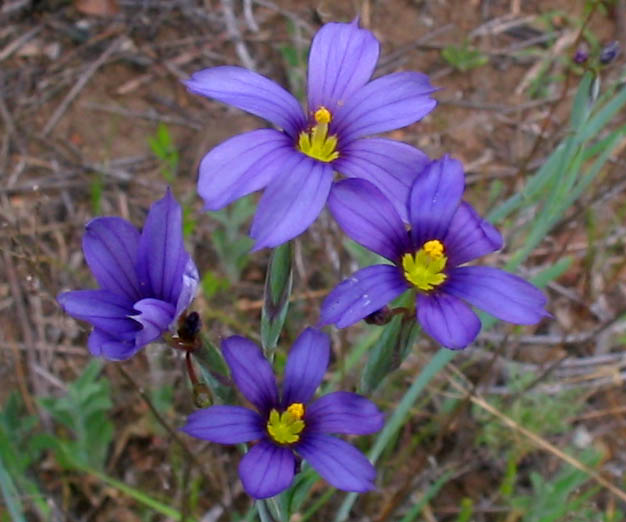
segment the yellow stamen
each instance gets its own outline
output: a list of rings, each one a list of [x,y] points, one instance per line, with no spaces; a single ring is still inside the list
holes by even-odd
[[[314,116],[316,123],[309,131],[302,131],[299,136],[297,148],[303,153],[317,160],[325,162],[329,162],[333,161],[339,157],[339,152],[336,150],[338,141],[336,135],[328,136],[328,125],[332,119],[331,113],[325,107],[321,107],[315,111]]]
[[[436,240],[431,240],[427,242],[423,245],[424,251],[433,259],[440,259],[443,255],[443,245],[440,241]]]
[[[286,410],[280,414],[276,409],[272,409],[267,424],[267,429],[270,436],[274,441],[280,444],[291,444],[298,441],[305,426],[305,422],[301,420],[304,415],[304,405],[301,403],[292,403]]]
[[[425,243],[414,255],[409,253],[405,254],[402,259],[402,265],[406,280],[412,284],[420,291],[427,292],[433,289],[444,282],[447,276],[443,271],[447,262],[447,257],[443,254],[444,248],[442,243],[438,240],[432,240]]]
[[[301,420],[304,415],[304,405],[301,403],[292,403],[287,409],[288,412],[295,416],[297,420]]]
[[[321,107],[315,112],[314,117],[316,122],[319,123],[330,123],[332,116],[329,110],[324,107]]]

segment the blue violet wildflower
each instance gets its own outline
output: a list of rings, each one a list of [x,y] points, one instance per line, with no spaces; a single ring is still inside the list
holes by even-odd
[[[474,340],[481,327],[479,318],[467,303],[481,309],[498,318],[516,324],[535,324],[548,314],[545,310],[546,298],[539,289],[519,277],[494,267],[461,265],[502,248],[502,237],[495,227],[482,219],[470,205],[462,200],[464,189],[464,172],[460,162],[445,156],[440,160],[431,162],[414,181],[408,199],[409,231],[389,200],[374,185],[362,180],[352,179],[339,181],[329,199],[329,208],[344,232],[355,241],[391,261],[394,265],[380,264],[361,269],[333,289],[322,304],[320,325],[331,323],[342,329],[375,312],[409,289],[416,292],[417,320],[425,331],[443,346],[452,349],[462,349]]]
[[[135,354],[140,348],[161,337],[187,308],[195,296],[199,278],[195,264],[185,249],[183,243],[181,207],[168,189],[164,197],[152,205],[141,233],[130,222],[118,217],[101,217],[93,219],[87,224],[83,240],[83,250],[86,261],[101,288],[94,290],[81,290],[62,293],[56,298],[66,312],[74,318],[90,322],[94,328],[87,343],[92,354],[112,360],[124,360]]]
[[[321,382],[328,365],[330,352],[330,340],[326,334],[309,327],[297,338],[288,356],[281,396],[271,366],[255,343],[243,337],[233,336],[222,341],[222,352],[231,371],[232,379],[244,396],[258,410],[237,406],[217,405],[192,413],[181,430],[192,436],[221,444],[235,444],[258,441],[240,461],[239,474],[246,492],[251,496],[258,499],[274,496],[289,487],[296,471],[296,453],[307,461],[324,479],[337,488],[348,491],[363,492],[374,489],[375,469],[366,457],[350,444],[329,434],[369,434],[380,430],[384,422],[383,415],[371,401],[357,394],[339,391],[328,394],[311,402],[314,392]]]
[[[255,241],[255,249],[276,246],[300,234],[313,223],[325,205],[333,186],[334,172],[371,181],[395,204],[398,212],[404,217],[407,191],[416,175],[415,165],[424,165],[429,161],[424,153],[406,144],[389,139],[365,137],[407,126],[421,119],[435,107],[436,101],[429,96],[435,91],[426,75],[415,72],[398,72],[370,80],[379,56],[379,43],[371,32],[360,28],[356,20],[351,23],[327,23],[316,33],[311,45],[308,68],[308,109],[305,113],[296,98],[268,78],[240,67],[221,66],[198,71],[185,83],[190,91],[232,105],[269,121],[278,128],[249,131],[229,139],[211,150],[203,159],[199,168],[198,192],[208,210],[217,210],[245,195],[265,188],[249,233]]]

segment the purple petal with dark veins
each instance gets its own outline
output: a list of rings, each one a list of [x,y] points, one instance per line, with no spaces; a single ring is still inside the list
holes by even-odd
[[[503,245],[503,240],[501,235],[495,227],[481,218],[471,205],[465,202],[461,202],[449,225],[448,231],[443,240],[448,258],[447,265],[448,269],[467,262],[500,249]]]
[[[133,356],[143,346],[136,346],[134,339],[128,340],[122,340],[95,327],[88,339],[88,347],[92,355],[114,361],[119,361],[126,360]]]
[[[239,474],[244,488],[249,495],[256,499],[268,498],[276,495],[289,487],[293,479],[295,468],[295,459],[291,449],[275,445],[266,440],[262,440],[248,451],[239,464]]]
[[[397,212],[404,222],[408,223],[408,200],[411,187],[414,181],[430,160],[423,152],[405,143],[383,138],[368,138],[357,140],[341,148],[341,155],[333,164],[334,168],[345,176],[364,179],[374,184],[393,204]]]
[[[278,393],[275,379],[271,365],[263,355],[259,347],[251,341],[241,336],[232,336],[222,341],[221,345],[223,355],[231,371],[232,378],[241,392],[250,402],[256,406],[263,416],[267,415],[271,409],[278,406]]]
[[[135,269],[137,258],[137,252],[140,234],[136,228],[129,222],[119,217],[100,217],[92,220],[86,225],[82,243],[86,261],[99,284],[102,288],[118,294],[123,295],[134,301],[140,298],[139,284]]]
[[[340,329],[351,325],[380,309],[409,288],[396,267],[391,265],[374,265],[360,270],[334,288],[322,303],[319,326],[330,324],[334,324]]]
[[[260,129],[234,136],[212,149],[201,161],[199,169],[198,193],[203,199],[207,210],[217,210],[243,196],[261,189],[268,185],[276,176],[285,171],[285,161],[292,155],[296,155],[292,141],[283,133],[273,129]]]
[[[183,276],[189,257],[184,248],[182,225],[182,211],[169,188],[164,197],[156,202],[151,206],[143,228],[139,244],[137,270],[142,291],[144,296],[156,298],[176,305],[183,282]]]
[[[463,194],[465,181],[462,164],[458,161],[450,158],[446,155],[439,160],[431,162],[417,178],[412,187],[409,199],[409,215],[411,227],[411,234],[416,248],[420,248],[426,241],[437,239],[442,240],[448,231],[449,225],[460,203]]]
[[[371,32],[358,27],[358,20],[351,23],[327,23],[317,32],[312,42],[309,56],[308,77],[308,100],[309,110],[313,112],[323,105],[334,114],[335,110],[348,100],[350,96],[369,81],[376,65],[379,53],[379,43]]]
[[[328,365],[330,353],[330,340],[327,334],[313,328],[307,328],[298,336],[289,352],[285,369],[283,388],[283,405],[286,407],[293,403],[308,403],[314,395],[315,391],[320,384]]]
[[[441,292],[431,295],[417,294],[417,318],[424,331],[444,347],[455,350],[464,348],[472,342],[479,333],[481,326],[480,320],[470,307],[454,296]]]
[[[306,230],[316,219],[326,203],[332,185],[333,173],[332,167],[327,163],[320,162],[301,154],[295,153],[285,165],[285,171],[273,180],[266,188],[257,208],[250,232],[251,237],[256,241],[253,251],[266,247],[275,247],[297,236]]]
[[[133,339],[142,326],[128,316],[134,315],[133,304],[127,297],[115,294],[107,290],[80,290],[62,293],[56,298],[66,313],[77,319],[84,320],[103,331],[120,340],[129,340]]]
[[[543,292],[530,283],[517,276],[496,268],[484,266],[468,266],[457,268],[451,271],[448,280],[445,285],[445,291],[502,320],[517,324],[534,324],[549,315],[545,310],[547,300]]]
[[[134,304],[134,308],[141,313],[130,316],[143,326],[143,329],[137,333],[136,340],[136,345],[141,346],[145,345],[159,338],[163,333],[167,331],[169,326],[174,320],[176,309],[172,304],[158,299],[150,298],[145,298]]]
[[[332,121],[330,132],[338,134],[342,146],[362,137],[398,129],[417,122],[435,108],[436,101],[429,96],[437,90],[431,85],[427,75],[415,72],[399,72],[383,76],[372,81],[351,95],[346,101],[336,112]]]
[[[375,488],[374,481],[376,477],[376,471],[368,459],[358,450],[346,442],[330,435],[318,433],[308,433],[297,446],[296,450],[325,480],[338,489],[357,492],[365,492]]]
[[[409,238],[406,228],[389,200],[374,185],[367,181],[359,179],[347,179],[334,184],[328,202],[329,209],[344,232],[351,238],[368,249],[373,251],[394,262],[398,261],[409,248]]]
[[[286,131],[294,140],[305,125],[305,118],[300,104],[290,93],[273,81],[259,74],[240,67],[232,66],[219,66],[202,70],[193,74],[190,79],[184,83],[191,92],[212,98],[224,103],[231,105],[267,120]]]
[[[373,402],[358,394],[342,391],[338,391],[326,395],[316,400],[306,408],[304,420],[308,430],[317,432],[328,433],[355,434],[361,435],[374,433],[380,430],[384,424],[384,417]]]
[[[236,444],[248,442],[264,437],[263,421],[259,414],[247,408],[236,406],[218,405],[196,411],[188,416],[186,423],[180,430],[191,436],[201,439],[222,444]]]

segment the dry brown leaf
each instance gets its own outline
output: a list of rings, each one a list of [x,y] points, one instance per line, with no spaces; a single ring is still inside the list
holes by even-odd
[[[113,16],[119,12],[119,7],[116,0],[75,0],[74,3],[75,8],[80,12],[87,15],[102,16]]]

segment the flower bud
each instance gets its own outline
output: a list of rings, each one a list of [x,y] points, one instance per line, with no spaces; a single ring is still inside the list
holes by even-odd
[[[620,49],[619,42],[615,40],[607,44],[602,50],[599,57],[600,64],[606,65],[610,64],[617,56]]]

